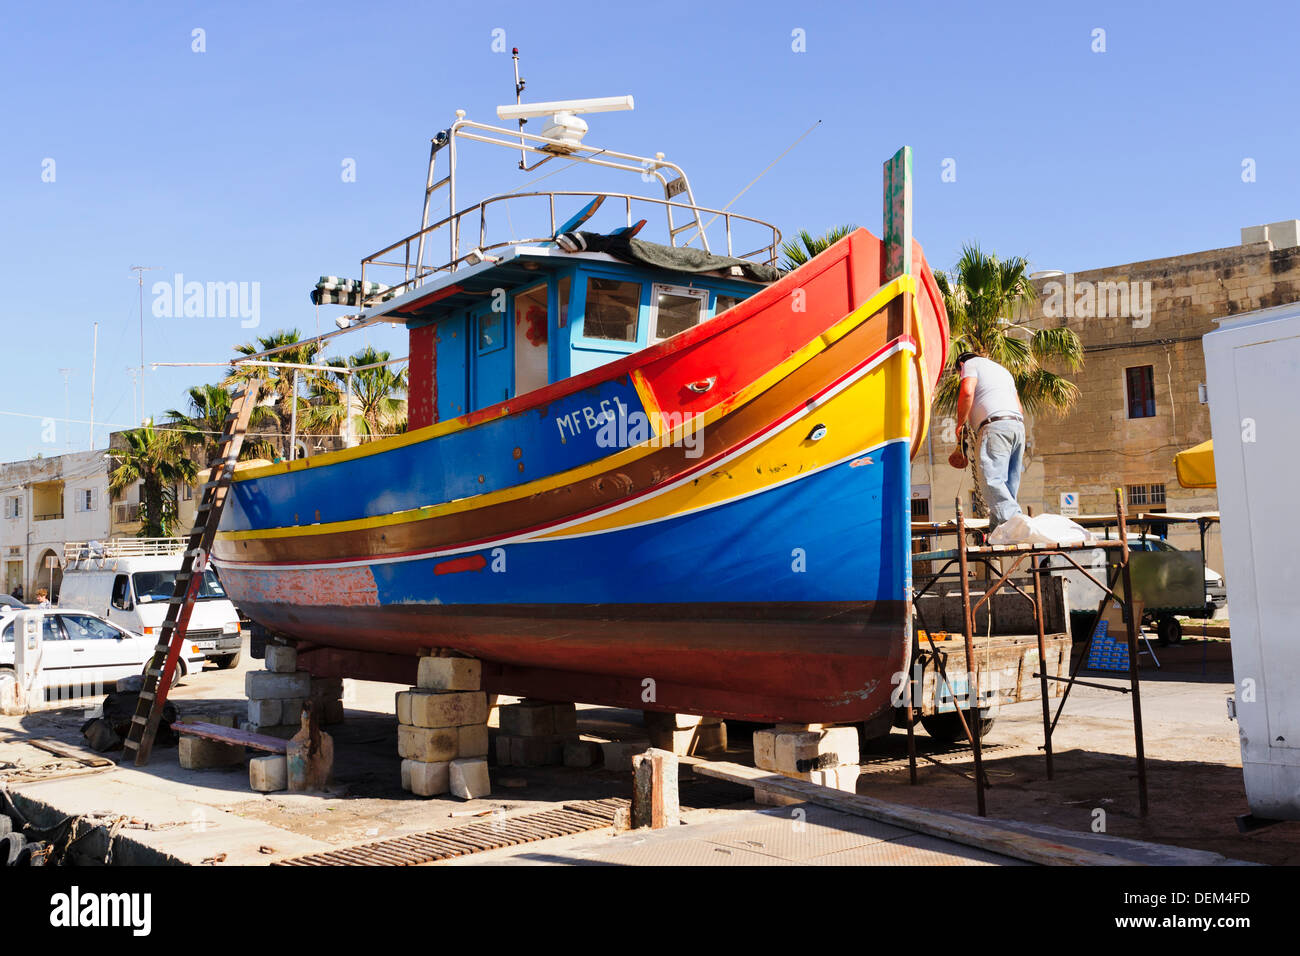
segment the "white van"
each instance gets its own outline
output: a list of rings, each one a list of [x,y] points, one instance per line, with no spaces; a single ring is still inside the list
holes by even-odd
[[[185,538],[147,539],[126,538],[102,542],[69,542],[65,547],[65,560],[58,605],[89,609],[115,624],[156,639],[160,633],[181,565]],[[236,608],[227,597],[214,569],[208,568],[203,575],[188,626],[187,642],[200,648],[206,657],[223,668],[235,668],[241,657],[241,622]]]

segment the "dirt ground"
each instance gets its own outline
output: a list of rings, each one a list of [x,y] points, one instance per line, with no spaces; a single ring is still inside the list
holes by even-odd
[[[984,764],[991,787],[987,793],[988,815],[1087,831],[1097,818],[1111,835],[1213,851],[1234,859],[1270,864],[1300,864],[1300,822],[1282,823],[1247,834],[1239,833],[1235,817],[1249,812],[1243,782],[1237,725],[1228,718],[1225,700],[1234,692],[1226,642],[1189,640],[1175,648],[1156,648],[1163,669],[1143,668],[1141,689],[1149,791],[1149,815],[1140,817],[1131,701],[1128,695],[1083,687],[1073,689],[1054,736],[1054,780],[1046,778],[1040,701],[1005,707],[989,733]],[[858,790],[862,794],[911,805],[975,813],[976,799],[972,761],[966,751],[955,755],[917,730],[918,785],[908,782],[906,733],[895,730],[885,746],[863,756],[864,769]],[[1127,683],[1088,675],[1100,683]]]

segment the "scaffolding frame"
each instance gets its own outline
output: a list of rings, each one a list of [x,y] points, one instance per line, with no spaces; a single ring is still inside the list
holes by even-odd
[[[990,785],[983,767],[979,670],[974,651],[974,614],[1005,585],[1033,604],[1039,656],[1036,678],[1040,681],[1046,776],[1054,780],[1052,737],[1073,687],[1077,684],[1131,695],[1133,713],[1140,816],[1147,817],[1149,806],[1138,666],[1139,622],[1134,614],[1123,491],[1117,488],[1115,518],[1119,539],[1075,544],[1025,545],[969,545],[965,517],[958,498],[954,526],[929,526],[923,535],[956,534],[957,547],[912,554],[911,561],[943,561],[942,565],[912,597],[918,626],[912,628],[911,661],[921,653],[920,634],[923,630],[938,676],[950,696],[973,753],[978,815],[987,817],[986,792]],[[1058,554],[1104,592],[1086,643],[1067,679],[1047,674],[1042,580],[1054,570],[1041,564],[1039,558]],[[916,602],[945,578],[951,578],[954,563],[961,582],[962,626],[968,672],[965,698],[970,705],[964,712],[939,650]],[[1078,675],[1087,660],[1107,606],[1112,600],[1120,604],[1126,624],[1129,668],[1127,687],[1078,680]],[[910,782],[918,783],[914,702],[920,699],[914,669],[909,666],[906,718]],[[1099,549],[1118,551],[1120,561],[1103,574],[1104,584],[1076,561],[1072,553]],[[982,564],[994,581],[972,607],[969,575],[972,564]],[[1010,578],[1031,557],[1032,596]],[[1064,681],[1066,686],[1053,716],[1048,692],[1049,681]],[[1123,597],[1115,590],[1121,585]]]

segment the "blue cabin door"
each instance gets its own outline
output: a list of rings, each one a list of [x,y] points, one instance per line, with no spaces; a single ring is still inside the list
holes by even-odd
[[[479,409],[511,398],[513,375],[513,356],[508,348],[509,330],[504,297],[493,296],[490,302],[473,310],[471,314],[474,333],[473,351],[475,358],[473,379],[474,409]]]
[[[459,417],[469,412],[469,353],[468,313],[461,313],[438,321],[435,372],[437,420],[441,422]]]

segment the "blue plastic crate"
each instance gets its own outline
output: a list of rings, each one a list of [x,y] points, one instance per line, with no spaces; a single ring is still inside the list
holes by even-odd
[[[1091,670],[1119,671],[1128,672],[1130,665],[1126,635],[1123,640],[1108,635],[1108,621],[1101,621],[1098,625],[1097,630],[1089,650],[1086,667]]]

